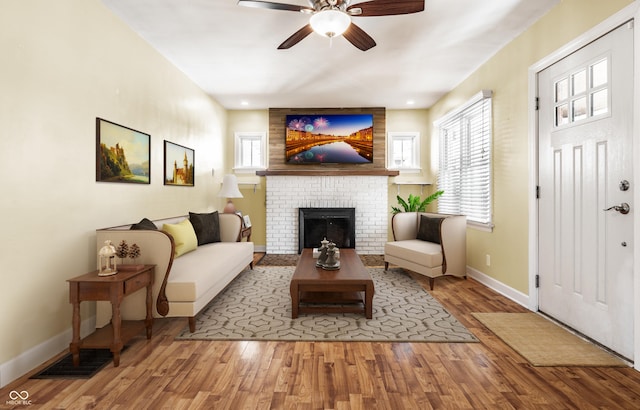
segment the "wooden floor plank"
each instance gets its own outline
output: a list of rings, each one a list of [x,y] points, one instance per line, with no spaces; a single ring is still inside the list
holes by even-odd
[[[625,409],[640,408],[640,373],[631,368],[587,368],[533,367],[474,318],[471,312],[526,312],[525,308],[470,279],[441,278],[430,293],[479,339],[481,343],[421,343],[201,341],[180,341],[174,339],[187,324],[185,319],[162,319],[155,321],[153,338],[137,337],[123,353],[120,367],[108,366],[89,380],[35,379],[21,378],[0,390],[0,407],[7,400],[12,390],[28,392],[33,408],[72,408],[125,409],[131,408],[216,409],[254,408],[265,409],[362,409],[453,408],[458,409],[491,408],[512,409],[616,408]],[[427,279],[412,274],[425,289],[429,288]]]

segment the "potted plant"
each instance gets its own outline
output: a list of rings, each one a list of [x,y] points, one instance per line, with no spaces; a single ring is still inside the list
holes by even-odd
[[[414,196],[411,193],[406,201],[398,195],[397,197],[398,203],[402,206],[403,210],[398,207],[392,207],[392,213],[395,214],[402,212],[422,212],[426,211],[426,207],[432,202],[442,195],[444,193],[443,189],[435,192],[423,200],[418,196]]]

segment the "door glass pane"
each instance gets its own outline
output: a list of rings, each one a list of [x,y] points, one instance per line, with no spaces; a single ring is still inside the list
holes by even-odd
[[[597,87],[604,84],[608,83],[608,67],[607,60],[605,59],[591,66],[592,82],[592,87]]]
[[[568,97],[568,78],[566,78],[559,81],[555,84],[555,102],[559,102],[567,99]]]
[[[594,116],[602,114],[606,114],[608,111],[608,89],[604,89],[597,92],[593,93],[591,97],[592,99],[591,103],[592,107],[592,116]]]
[[[568,111],[568,104],[564,104],[559,106],[556,108],[556,118],[555,122],[556,122],[555,126],[559,126],[570,123],[569,122]]]
[[[584,69],[572,75],[572,95],[577,95],[586,92],[586,70]]]
[[[572,101],[572,118],[573,122],[582,120],[587,118],[587,101],[586,97],[583,97]]]

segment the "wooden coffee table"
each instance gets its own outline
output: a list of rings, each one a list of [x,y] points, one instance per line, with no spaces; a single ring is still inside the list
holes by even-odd
[[[372,306],[374,290],[374,284],[372,278],[354,249],[340,249],[340,269],[330,271],[315,267],[317,259],[313,258],[312,249],[303,249],[295,271],[291,279],[290,288],[292,303],[292,318],[297,318],[300,313],[364,313],[367,319],[372,319]]]

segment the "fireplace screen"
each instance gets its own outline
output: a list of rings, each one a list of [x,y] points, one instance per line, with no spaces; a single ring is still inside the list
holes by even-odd
[[[299,208],[299,242],[298,253],[301,253],[303,248],[316,248],[320,246],[320,242],[325,238],[330,241],[335,243],[338,248],[355,248],[355,208]]]

